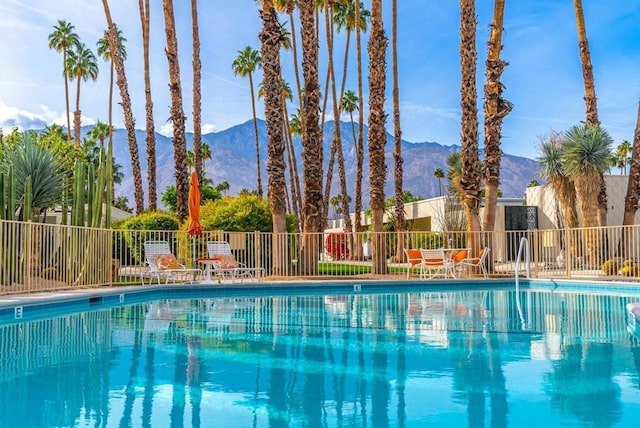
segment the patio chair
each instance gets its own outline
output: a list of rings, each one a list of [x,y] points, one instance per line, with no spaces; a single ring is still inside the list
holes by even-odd
[[[483,274],[484,278],[488,278],[488,274],[486,266],[486,260],[490,252],[490,248],[486,247],[480,251],[476,257],[462,259],[462,260],[456,263],[456,270],[461,274],[465,270],[480,269],[481,273]]]
[[[150,277],[156,278],[159,285],[161,282],[161,278],[165,278],[165,285],[171,280],[176,283],[179,277],[188,276],[192,276],[194,281],[198,275],[201,274],[201,269],[195,268],[186,268],[182,263],[181,265],[172,253],[168,241],[147,241],[144,243],[145,257],[145,262],[148,268],[147,272]],[[141,277],[142,284],[144,285],[145,270],[141,270]]]
[[[421,251],[418,249],[404,249],[407,259],[408,264],[407,269],[407,279],[409,279],[411,271],[416,268],[420,268],[420,277],[422,277],[424,273],[424,265]]]
[[[245,278],[256,278],[260,280],[264,277],[265,273],[264,268],[259,268],[249,267],[244,264],[237,261],[232,253],[229,243],[225,241],[207,241],[208,260],[199,260],[207,265],[207,278],[211,279],[211,274],[221,279],[228,277],[234,282],[236,278],[244,279]]]
[[[420,249],[423,261],[423,275],[430,279],[440,275],[444,276],[446,278],[450,275],[455,278],[454,263],[450,258],[445,255],[445,249],[441,248],[439,249]]]

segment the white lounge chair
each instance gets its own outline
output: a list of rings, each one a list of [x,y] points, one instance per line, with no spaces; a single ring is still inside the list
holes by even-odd
[[[409,279],[411,271],[418,268],[420,269],[420,279],[424,274],[424,262],[421,251],[418,249],[404,249],[407,259],[408,264],[407,269],[407,279]]]
[[[446,278],[450,275],[455,278],[454,264],[453,260],[446,256],[445,249],[441,248],[437,249],[420,249],[423,261],[422,264],[422,269],[424,276],[430,279],[440,275],[444,276]]]
[[[211,279],[211,274],[220,279],[228,277],[234,282],[236,278],[242,279],[249,278],[261,280],[265,275],[265,270],[261,268],[248,267],[244,264],[237,261],[232,253],[229,243],[225,241],[210,241],[206,244],[209,258],[205,260],[201,259],[200,261],[206,264],[206,269],[205,274],[207,279]]]
[[[484,278],[488,278],[488,274],[486,266],[486,260],[490,252],[490,248],[486,247],[480,251],[476,257],[469,258],[465,258],[460,261],[456,263],[456,269],[460,274],[466,270],[476,269],[480,269],[481,273],[483,274]]]
[[[159,285],[161,282],[161,278],[165,279],[165,285],[170,280],[174,282],[181,278],[187,277],[192,277],[191,281],[195,280],[196,277],[202,273],[201,269],[195,268],[187,268],[178,262],[176,258],[172,253],[168,241],[147,241],[144,243],[145,257],[145,262],[148,268],[146,271],[147,275],[157,279]],[[141,275],[142,284],[144,285],[145,270],[142,270]]]

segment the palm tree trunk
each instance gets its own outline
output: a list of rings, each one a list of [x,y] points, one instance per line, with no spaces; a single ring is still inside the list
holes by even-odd
[[[356,157],[356,171],[354,197],[354,230],[356,237],[354,256],[355,260],[363,260],[363,245],[361,233],[362,229],[361,219],[362,203],[362,186],[364,158],[364,145],[363,141],[364,127],[364,107],[362,77],[362,59],[360,18],[360,8],[358,3],[355,9],[356,35],[357,80],[358,92],[358,130],[357,139],[354,138]]]
[[[502,92],[504,88],[500,80],[504,67],[509,64],[499,58],[502,47],[502,36],[505,0],[496,0],[494,4],[494,13],[490,36],[488,53],[486,61],[486,83],[484,89],[485,98],[484,109],[484,121],[485,135],[484,150],[485,154],[484,163],[484,177],[486,185],[483,229],[486,233],[495,229],[495,220],[498,188],[500,183],[500,169],[502,152],[500,146],[502,122],[512,108],[512,103],[502,98]]]
[[[299,260],[300,274],[316,274],[321,242],[318,235],[322,230],[322,185],[323,181],[322,154],[322,141],[320,137],[319,119],[318,42],[314,14],[315,0],[299,0],[298,5],[300,13],[302,48],[303,53],[302,66],[305,89],[305,99],[301,111],[304,119],[302,123],[303,171],[304,198],[302,214],[303,220],[303,236]]]
[[[144,78],[145,92],[145,107],[146,129],[147,172],[149,208],[152,210],[157,210],[157,194],[156,181],[157,173],[155,139],[155,131],[153,113],[153,105],[151,93],[151,87],[149,65],[149,27],[150,23],[149,6],[149,0],[144,0],[144,6],[142,0],[139,0],[139,4],[141,20],[143,43]]]
[[[124,116],[125,127],[127,131],[128,143],[131,157],[132,169],[132,173],[134,181],[134,196],[137,215],[144,211],[144,196],[142,186],[142,179],[135,130],[135,121],[133,116],[123,60],[119,47],[116,27],[112,21],[107,0],[102,0],[108,25],[107,37],[108,36],[110,52],[112,52],[112,60],[115,67],[117,79],[116,83],[120,91]]]
[[[625,208],[623,222],[624,225],[633,225],[637,210],[639,205],[640,195],[640,102],[638,106],[637,118],[634,135],[628,181],[627,193],[625,199]]]
[[[579,48],[582,67],[583,79],[585,90],[586,124],[599,125],[599,121],[592,64],[586,29],[582,4],[582,0],[574,0],[574,5],[579,44]],[[600,185],[597,203],[598,209],[599,226],[606,226],[607,222],[607,193],[603,175],[601,172],[600,177]]]
[[[78,148],[80,147],[80,129],[81,121],[80,100],[80,96],[81,76],[76,76],[77,81],[76,96],[76,109],[74,113],[74,131],[75,147]]]
[[[384,186],[386,177],[385,153],[386,135],[385,123],[387,115],[384,110],[386,79],[386,57],[387,39],[384,32],[382,17],[382,0],[372,0],[371,31],[368,45],[369,61],[369,128],[368,137],[369,159],[370,203],[372,211],[372,229],[373,233],[372,248],[372,274],[387,274],[387,269],[385,240],[383,234],[383,218],[385,206]]]
[[[110,65],[110,75],[109,96],[108,127],[109,125],[108,155],[108,159],[111,163],[111,169],[109,173],[108,173],[111,178],[110,194],[107,199],[110,205],[113,205],[115,201],[115,182],[112,177],[113,167],[113,126],[112,122],[113,100],[114,69],[113,59]],[[110,216],[107,216],[107,220],[110,221]]]
[[[263,8],[261,14],[263,22],[263,29],[259,36],[261,41],[261,51],[264,67],[264,74],[263,87],[265,91],[265,116],[267,125],[268,145],[267,171],[268,177],[268,192],[271,205],[274,238],[273,249],[273,266],[275,275],[283,275],[288,269],[289,260],[286,242],[286,203],[285,190],[286,186],[284,154],[285,146],[283,138],[283,131],[282,88],[281,69],[279,51],[282,36],[272,0],[263,0]]]
[[[467,245],[476,253],[479,249],[480,245],[478,233],[480,229],[479,209],[480,205],[480,190],[481,176],[478,151],[478,127],[476,77],[476,68],[477,56],[475,43],[476,29],[475,0],[461,0],[461,43],[460,48],[462,77],[461,82],[461,105],[462,109],[461,132],[462,154],[462,173],[460,182],[462,193],[462,201],[465,211],[467,222]]]
[[[197,0],[191,0],[192,24],[193,54],[193,107],[193,146],[195,170],[199,179],[199,184],[202,188],[203,168],[201,142],[201,73],[200,46],[197,7]]]
[[[183,109],[178,52],[177,36],[175,30],[175,20],[174,15],[173,0],[163,0],[163,7],[167,45],[166,49],[169,71],[169,85],[171,96],[171,119],[173,127],[173,141],[177,199],[177,215],[180,225],[188,218],[188,179],[186,159],[185,119]]]
[[[68,86],[68,74],[66,70],[67,57],[66,48],[67,47],[63,47],[63,69],[64,75],[65,93],[66,111],[67,133],[68,141],[71,141],[71,135],[70,114],[69,91]]]
[[[296,182],[297,173],[293,173],[297,167],[295,161],[295,153],[293,145],[291,132],[288,125],[288,115],[285,97],[282,95],[283,117],[283,126],[284,130],[285,146],[287,157],[291,195],[291,199],[292,211],[298,220],[299,225],[300,214],[299,195],[298,196],[299,186]]]
[[[259,198],[263,198],[263,191],[261,175],[261,171],[260,150],[258,130],[257,119],[255,104],[255,97],[253,81],[251,72],[249,72],[248,76],[250,84],[251,99],[252,103],[252,108],[254,127],[255,138],[256,154],[257,176],[257,190]]]
[[[396,252],[396,262],[402,262],[406,259],[404,254],[406,223],[404,210],[403,187],[403,163],[401,139],[401,131],[399,101],[397,47],[397,0],[392,0],[392,76],[393,86],[392,95],[393,99],[394,133],[394,180],[395,206],[397,241]]]

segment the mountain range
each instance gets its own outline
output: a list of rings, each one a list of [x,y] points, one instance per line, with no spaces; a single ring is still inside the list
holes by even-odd
[[[226,180],[230,186],[229,194],[235,194],[244,188],[254,191],[257,187],[257,177],[255,153],[255,142],[253,120],[243,123],[225,130],[203,135],[201,140],[209,145],[212,159],[205,161],[205,174],[215,185]],[[427,198],[439,195],[439,182],[432,174],[438,167],[447,172],[446,157],[462,148],[456,145],[446,146],[433,142],[409,142],[402,140],[403,166],[404,170],[403,187],[415,196]],[[523,197],[527,184],[536,177],[539,170],[534,160],[504,153],[501,164],[501,190],[504,197]],[[113,134],[115,161],[122,165],[123,181],[116,189],[116,196],[128,197],[130,207],[134,205],[131,165],[126,133],[124,129],[116,129]],[[156,133],[157,183],[158,199],[167,186],[175,183],[172,139]],[[349,195],[353,196],[356,167],[355,149],[351,123],[340,122],[348,190]],[[258,130],[260,145],[261,175],[265,195],[268,181],[266,173],[267,147],[266,122],[258,119]],[[393,193],[393,136],[387,132],[386,158],[387,172],[385,192],[390,197]],[[148,198],[145,130],[137,130],[136,135],[143,177],[146,207]],[[334,122],[330,121],[325,124],[323,142],[325,150],[325,171],[327,171],[328,157],[334,130]],[[369,206],[368,161],[365,126],[365,162],[363,178],[363,202],[365,208]],[[293,137],[300,179],[302,179],[301,141],[299,137]],[[340,193],[339,180],[336,163],[333,173],[331,196]],[[193,134],[187,133],[187,147],[192,148]]]

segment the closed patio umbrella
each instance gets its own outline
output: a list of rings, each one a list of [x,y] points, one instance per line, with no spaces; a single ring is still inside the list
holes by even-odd
[[[197,174],[194,170],[191,174],[188,200],[189,218],[188,234],[193,237],[193,262],[195,268],[196,260],[196,252],[195,247],[196,237],[202,235],[202,227],[199,221],[201,197],[199,187],[199,183]]]

